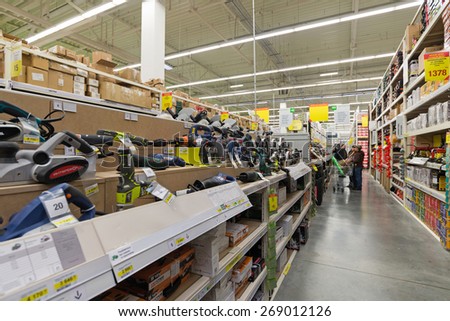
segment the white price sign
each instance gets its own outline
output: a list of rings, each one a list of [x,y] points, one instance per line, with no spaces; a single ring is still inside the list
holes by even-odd
[[[70,213],[70,211],[68,203],[66,198],[64,195],[51,199],[47,200],[43,202],[44,207],[47,212],[50,219],[53,219],[64,215]]]

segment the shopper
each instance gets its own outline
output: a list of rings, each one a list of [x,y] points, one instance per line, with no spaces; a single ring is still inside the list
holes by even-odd
[[[359,145],[353,145],[352,148],[352,152],[351,156],[346,160],[347,164],[352,164],[353,166],[353,173],[352,177],[353,189],[355,190],[359,190],[359,192],[362,188],[362,172],[364,156],[364,151],[362,151],[362,147]]]

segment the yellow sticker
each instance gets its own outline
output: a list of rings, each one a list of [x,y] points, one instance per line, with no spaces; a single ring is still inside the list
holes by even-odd
[[[270,194],[269,197],[269,211],[272,212],[276,211],[278,208],[278,198],[277,194]]]
[[[75,223],[77,221],[75,217],[71,215],[69,215],[57,220],[53,220],[52,222],[55,226],[59,227],[65,225]]]
[[[117,273],[118,277],[121,278],[125,276],[126,275],[130,274],[134,269],[133,265],[128,265],[128,266],[124,268]]]
[[[11,77],[18,77],[23,74],[22,73],[22,45],[21,43],[17,43],[12,46],[12,54],[11,73]]]
[[[448,80],[449,76],[449,70],[450,60],[448,51],[443,51],[445,52],[428,53],[424,55],[425,79],[426,82],[433,81],[441,81]]]
[[[450,132],[447,132],[446,135],[446,144],[450,144]]]
[[[24,135],[23,138],[23,143],[26,144],[33,144],[35,145],[40,143],[40,138],[38,136],[32,135]]]
[[[167,108],[172,108],[172,92],[165,92],[167,93],[162,93],[162,109],[163,111],[169,109]]]
[[[44,288],[31,294],[22,298],[20,301],[36,301],[48,295],[48,289],[46,288]]]
[[[287,275],[291,267],[291,263],[287,263],[287,266],[286,264],[284,271],[283,269],[283,274],[286,275]]]
[[[88,197],[97,193],[99,193],[99,187],[97,183],[94,184],[89,186],[85,188],[85,195],[88,196]]]
[[[313,170],[317,172],[318,170],[317,166],[313,164],[312,165]]]
[[[244,254],[240,253],[226,266],[226,272],[229,272],[239,261],[243,256],[243,255]]]
[[[185,239],[184,237],[182,237],[178,238],[175,242],[175,243],[177,246],[183,243],[184,243]]]
[[[69,276],[64,278],[63,280],[59,281],[54,284],[54,289],[58,292],[72,285],[78,281],[78,276],[75,274]]]
[[[221,113],[220,117],[221,121],[225,121],[225,120],[229,119],[229,112],[221,112]]]

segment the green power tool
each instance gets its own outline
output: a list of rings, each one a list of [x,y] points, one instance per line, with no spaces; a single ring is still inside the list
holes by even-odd
[[[118,157],[120,162],[119,169],[120,173],[119,184],[117,187],[116,199],[118,210],[122,210],[128,207],[131,207],[136,199],[149,194],[147,190],[151,183],[155,177],[148,177],[144,180],[139,180],[136,178],[133,157],[129,148],[123,145],[118,148]]]

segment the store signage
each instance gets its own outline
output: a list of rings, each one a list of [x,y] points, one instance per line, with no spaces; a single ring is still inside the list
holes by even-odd
[[[362,115],[361,118],[362,127],[365,128],[369,127],[368,126],[368,115]]]
[[[266,108],[257,108],[255,109],[256,115],[260,118],[267,124],[269,124],[269,108],[265,107]]]
[[[286,109],[280,109],[279,112],[279,126],[283,128],[285,127],[289,127],[292,124],[293,120],[293,116],[294,116],[290,110]]]
[[[225,121],[225,120],[229,119],[229,112],[227,111],[223,111],[225,112],[221,112],[221,116],[220,117],[221,121]]]
[[[11,48],[12,50],[12,56],[11,73],[11,77],[18,77],[23,74],[22,73],[22,44],[20,43],[14,43]]]
[[[167,108],[172,108],[172,92],[164,92],[166,93],[162,93],[162,109],[163,111],[169,109]]]
[[[425,77],[425,81],[443,81],[449,79],[449,70],[450,62],[449,51],[444,52],[430,53],[425,54],[424,57]]]
[[[295,113],[295,108],[291,107],[293,108],[290,108],[290,112],[293,113]]]
[[[335,124],[340,125],[346,125],[350,123],[350,105],[346,104],[342,104],[342,105],[333,106],[335,107],[334,111],[335,110],[334,114]]]
[[[317,121],[328,121],[328,111],[329,107],[328,104],[312,104],[309,109],[310,115],[310,120],[314,122]]]

